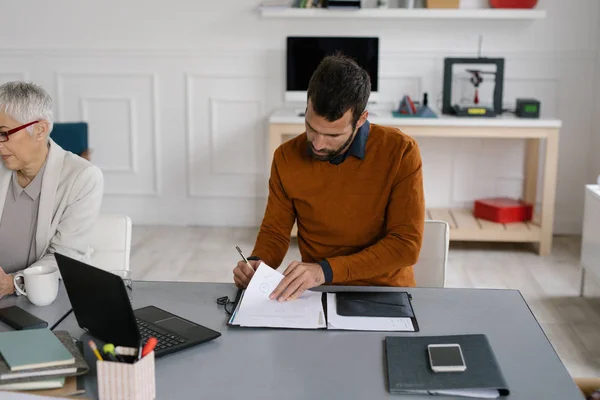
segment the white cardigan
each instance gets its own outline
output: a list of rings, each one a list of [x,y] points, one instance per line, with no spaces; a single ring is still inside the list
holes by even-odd
[[[78,260],[89,263],[92,250],[89,244],[89,239],[91,231],[100,211],[103,193],[103,175],[100,169],[81,157],[66,151],[49,138],[50,146],[42,182],[36,232],[36,262],[31,266],[40,265],[49,265],[56,266],[56,261],[53,254],[57,252]],[[2,164],[0,168],[0,209],[4,210],[4,204],[11,180],[13,171],[8,169]]]

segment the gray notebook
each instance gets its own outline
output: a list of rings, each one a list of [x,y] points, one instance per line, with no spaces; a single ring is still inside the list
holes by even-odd
[[[388,375],[388,383],[390,394],[449,394],[470,397],[481,397],[483,392],[492,397],[506,396],[510,393],[488,340],[486,336],[481,334],[471,335],[439,336],[431,337],[386,337],[385,341]],[[433,372],[430,367],[427,346],[431,344],[446,344],[455,343],[460,344],[467,369],[463,372],[440,373]]]

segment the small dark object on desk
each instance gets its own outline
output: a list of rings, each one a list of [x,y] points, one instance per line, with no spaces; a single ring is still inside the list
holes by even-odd
[[[516,99],[516,108],[515,113],[517,117],[524,118],[540,118],[540,109],[541,105],[539,101],[535,99]]]
[[[0,320],[16,330],[38,329],[47,327],[48,325],[47,321],[42,320],[21,308],[17,306],[12,306],[0,309]]]
[[[220,305],[224,306],[225,311],[228,315],[232,315],[233,312],[235,307],[236,303],[235,301],[231,301],[228,296],[224,296],[217,299],[217,304]],[[230,307],[229,309],[227,308]]]
[[[326,2],[327,8],[339,8],[356,9],[360,9],[361,7],[361,1],[359,0],[328,0],[330,1]]]
[[[71,308],[56,322],[49,328],[52,331],[73,312],[73,309]]]

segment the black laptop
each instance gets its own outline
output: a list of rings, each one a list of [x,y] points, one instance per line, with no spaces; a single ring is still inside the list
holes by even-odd
[[[219,337],[220,333],[156,307],[150,306],[133,310],[122,280],[119,276],[56,253],[55,257],[76,318],[80,327],[98,339],[116,345],[138,348],[150,337],[155,337],[159,340],[155,350],[155,356],[159,357],[203,343]]]

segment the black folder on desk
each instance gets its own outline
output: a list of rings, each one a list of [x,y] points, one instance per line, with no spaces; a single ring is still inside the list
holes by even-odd
[[[431,337],[386,337],[385,343],[387,363],[389,392],[393,394],[443,394],[443,391],[452,390],[466,391],[475,389],[497,391],[500,396],[505,396],[509,395],[509,389],[505,381],[486,335],[481,334],[472,335],[439,336]],[[455,343],[460,345],[467,368],[462,372],[440,373],[433,372],[430,367],[427,346],[431,344],[448,344]]]
[[[336,292],[337,314],[343,316],[383,317],[394,318],[414,318],[414,314],[410,300],[411,296],[406,292]]]

